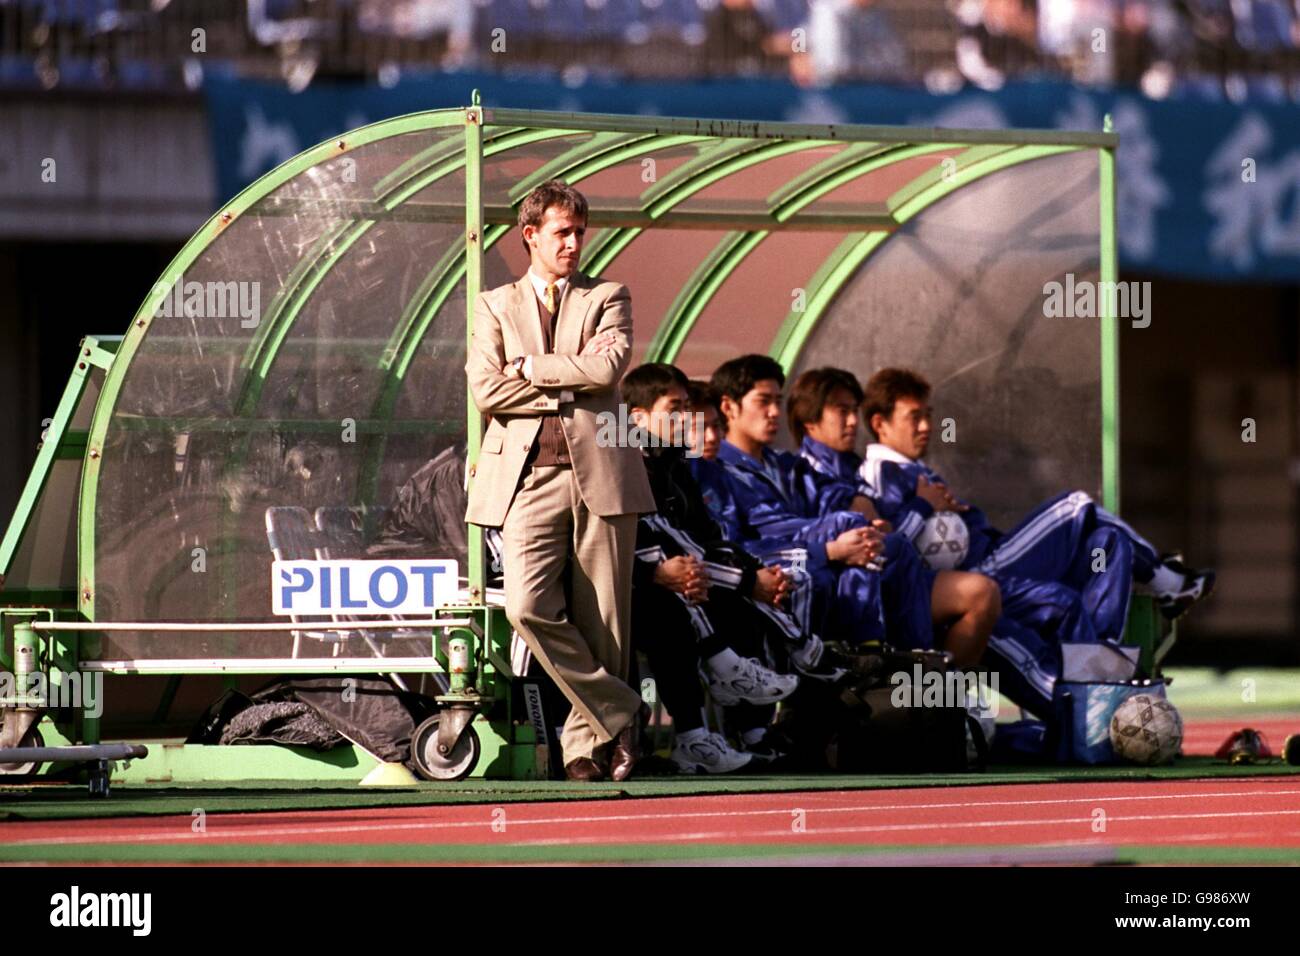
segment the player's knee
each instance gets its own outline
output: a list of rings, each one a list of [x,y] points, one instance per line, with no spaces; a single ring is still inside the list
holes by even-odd
[[[993,578],[982,575],[975,575],[976,580],[975,589],[975,602],[982,620],[986,621],[990,627],[1002,614],[1002,598],[999,585]]]
[[[1000,589],[995,580],[984,575],[965,572],[958,583],[963,613],[990,629],[994,621],[1001,615],[1002,605]]]

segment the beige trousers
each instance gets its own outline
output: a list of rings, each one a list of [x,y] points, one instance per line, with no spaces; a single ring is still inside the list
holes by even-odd
[[[583,502],[571,467],[534,467],[527,469],[502,526],[506,615],[573,706],[561,737],[565,764],[580,757],[593,757],[596,749],[611,740],[636,716],[641,702],[640,693],[627,685],[631,662],[630,619],[631,591],[637,516],[633,514],[605,518],[591,514]]]

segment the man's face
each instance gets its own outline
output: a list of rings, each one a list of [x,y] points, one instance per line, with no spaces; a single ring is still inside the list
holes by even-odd
[[[913,398],[899,398],[895,403],[892,414],[888,419],[879,414],[872,416],[872,425],[881,443],[909,458],[916,459],[923,457],[930,438],[932,410],[927,403]]]
[[[808,436],[838,452],[849,452],[853,450],[856,442],[859,420],[857,405],[851,392],[843,388],[832,390],[824,405],[820,420],[815,423],[805,425]]]
[[[541,224],[537,226],[524,225],[523,236],[529,247],[532,267],[542,279],[552,277],[559,278],[566,277],[578,269],[587,223],[556,206],[546,208]]]
[[[758,381],[738,402],[725,395],[722,400],[723,410],[727,418],[728,436],[732,439],[739,438],[755,445],[768,445],[774,440],[778,429],[782,397],[780,384],[775,379]]]
[[[706,460],[714,460],[718,454],[724,430],[716,407],[710,404],[692,407],[692,419],[691,444],[693,450]]]
[[[689,398],[686,389],[680,386],[673,386],[664,394],[660,396],[649,410],[638,407],[632,409],[630,413],[632,420],[659,438],[660,444],[666,446],[681,441],[684,434],[683,417],[687,412]]]

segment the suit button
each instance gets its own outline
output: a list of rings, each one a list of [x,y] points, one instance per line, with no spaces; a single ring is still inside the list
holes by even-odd
[[[529,450],[530,446],[526,444],[522,445],[521,446],[522,450],[526,452]]]

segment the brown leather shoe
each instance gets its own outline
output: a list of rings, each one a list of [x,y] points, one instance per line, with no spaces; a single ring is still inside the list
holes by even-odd
[[[596,782],[605,779],[604,771],[594,759],[585,757],[578,757],[565,765],[566,779],[570,781],[587,782]]]
[[[642,755],[642,727],[649,720],[650,711],[643,703],[632,720],[614,739],[610,760],[610,778],[617,782],[627,780]]]

